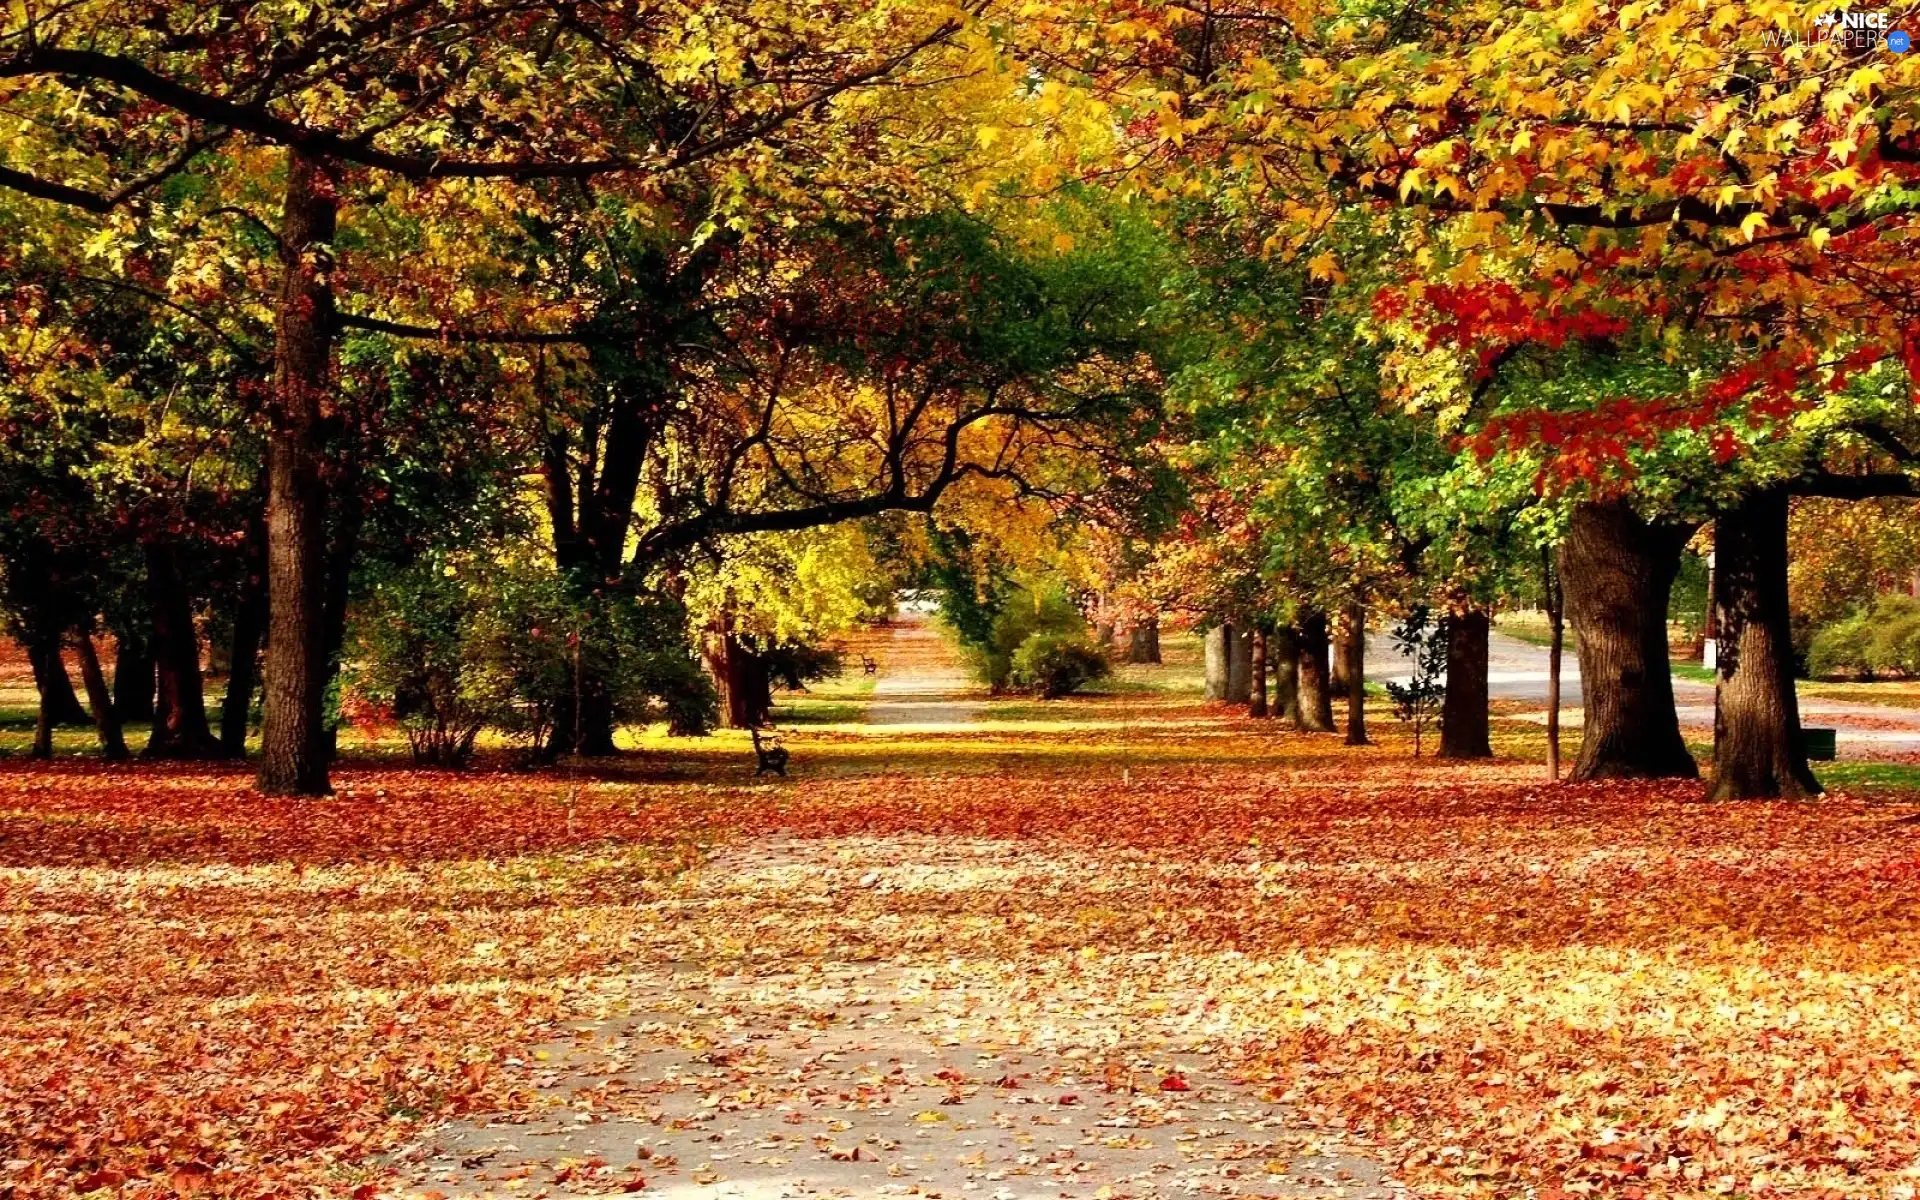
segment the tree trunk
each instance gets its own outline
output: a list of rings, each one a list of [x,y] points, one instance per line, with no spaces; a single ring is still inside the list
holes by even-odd
[[[1273,699],[1270,709],[1271,716],[1299,725],[1300,703],[1298,686],[1299,672],[1299,647],[1294,630],[1290,627],[1282,627],[1267,636],[1269,669],[1273,682]]]
[[[158,688],[155,718],[142,757],[190,760],[217,758],[223,753],[208,724],[201,671],[199,638],[193,622],[191,601],[180,575],[177,547],[173,543],[151,542],[144,547]]]
[[[1204,680],[1203,697],[1209,701],[1222,701],[1228,697],[1232,634],[1231,627],[1223,623],[1208,629],[1204,635]]]
[[[235,615],[231,646],[229,675],[222,705],[220,741],[224,754],[236,758],[245,756],[253,695],[257,679],[257,663],[266,615],[264,580],[249,580]]]
[[[1484,609],[1473,609],[1447,619],[1447,683],[1442,705],[1442,734],[1440,758],[1467,759],[1492,757],[1488,718],[1489,690],[1488,673],[1490,617]]]
[[[1129,632],[1128,662],[1138,664],[1158,664],[1162,662],[1157,615],[1150,615],[1134,623]]]
[[[1263,718],[1268,715],[1267,676],[1268,639],[1264,631],[1257,628],[1252,631],[1251,693],[1249,704],[1249,717]]]
[[[32,759],[45,760],[52,758],[55,722],[47,696],[43,691],[39,697],[35,734],[29,753]]]
[[[1233,626],[1228,643],[1229,653],[1227,690],[1225,698],[1230,703],[1245,704],[1250,702],[1251,693],[1253,648],[1251,630],[1238,626]]]
[[[1298,649],[1297,691],[1298,701],[1297,727],[1304,732],[1333,732],[1333,723],[1330,678],[1328,629],[1325,615],[1317,610],[1304,610],[1299,619],[1296,637]]]
[[[1330,644],[1329,663],[1330,667],[1329,684],[1332,694],[1336,696],[1343,696],[1347,694],[1349,687],[1346,665],[1348,656],[1347,635],[1345,630],[1338,622],[1334,622],[1330,632]]]
[[[322,696],[323,743],[326,760],[329,764],[337,757],[340,720],[326,710],[325,699],[342,665],[355,562],[366,517],[361,470],[349,463],[327,489],[334,502],[323,562],[321,660],[319,689]]]
[[[1768,490],[1749,495],[1736,507],[1718,515],[1715,531],[1718,650],[1713,782],[1708,795],[1711,800],[1806,799],[1823,791],[1806,762],[1794,683],[1789,618],[1787,574],[1788,497],[1783,490]]]
[[[290,151],[280,234],[283,275],[277,304],[275,362],[269,425],[267,523],[269,623],[259,788],[269,794],[324,795],[331,793],[323,712],[326,678],[323,616],[326,494],[322,485],[321,413],[329,387],[335,317],[329,269],[338,208],[331,184],[314,159]]]
[[[729,633],[715,638],[709,645],[708,666],[721,694],[723,723],[726,727],[740,729],[754,728],[765,723],[769,715],[770,701],[770,684],[763,659],[750,650],[734,635]]]
[[[40,699],[39,711],[55,725],[79,725],[91,723],[87,711],[81,706],[66,670],[57,640],[44,640],[28,647],[28,657]]]
[[[91,635],[82,629],[75,632],[74,640],[82,671],[82,678],[92,712],[103,757],[111,762],[128,758],[121,720],[115,708]]]
[[[113,705],[122,722],[149,723],[153,717],[156,684],[155,669],[150,649],[143,635],[116,631],[115,664],[113,682]]]
[[[1365,723],[1365,609],[1358,601],[1348,604],[1343,623],[1345,632],[1344,659],[1348,703],[1345,744],[1350,745],[1368,745]]]
[[[1680,523],[1647,523],[1623,501],[1577,504],[1560,557],[1568,613],[1577,634],[1585,724],[1581,755],[1572,772],[1572,779],[1698,777],[1698,768],[1681,737],[1675,712],[1667,642],[1666,619],[1671,589],[1691,527]]]
[[[1549,779],[1554,782],[1559,780],[1561,763],[1560,722],[1564,636],[1564,594],[1559,574],[1553,567],[1551,554],[1543,548],[1544,590],[1550,629],[1546,733],[1547,739]]]

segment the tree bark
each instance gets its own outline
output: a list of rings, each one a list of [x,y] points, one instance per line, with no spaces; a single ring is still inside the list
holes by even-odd
[[[1564,637],[1564,593],[1559,574],[1554,568],[1550,552],[1542,548],[1545,599],[1550,629],[1546,731],[1547,737],[1549,779],[1555,783],[1559,780],[1561,764],[1560,723]]]
[[[143,757],[188,760],[218,758],[223,753],[208,724],[201,669],[199,636],[194,626],[191,601],[180,574],[177,547],[169,542],[149,542],[144,546],[158,689],[155,716]]]
[[[1336,696],[1345,696],[1349,689],[1346,664],[1348,655],[1347,637],[1345,629],[1336,620],[1330,629],[1329,676],[1329,684],[1332,694]]]
[[[1488,671],[1490,616],[1484,609],[1472,609],[1447,619],[1447,683],[1442,705],[1441,758],[1468,759],[1492,757],[1488,715],[1489,693]]]
[[[116,631],[115,663],[113,681],[113,705],[122,722],[150,722],[153,717],[156,684],[155,669],[150,650],[143,635]]]
[[[1666,615],[1682,549],[1693,529],[1687,524],[1647,522],[1623,501],[1577,504],[1560,557],[1568,613],[1577,634],[1585,724],[1581,755],[1571,775],[1573,779],[1698,777],[1698,767],[1681,737],[1675,711],[1667,642]]]
[[[1781,489],[1753,493],[1716,519],[1715,544],[1718,650],[1713,782],[1708,793],[1710,800],[1807,799],[1823,791],[1806,762],[1793,676],[1787,577],[1788,495]]]
[[[1128,661],[1137,664],[1158,664],[1162,662],[1157,613],[1136,621],[1129,630]]]
[[[342,663],[354,568],[367,513],[360,469],[349,463],[327,489],[333,498],[331,526],[326,539],[322,593],[321,671],[319,685],[322,701],[323,742],[326,760],[329,764],[337,757],[340,722],[325,710],[324,696],[330,691]]]
[[[91,722],[87,712],[80,704],[64,664],[57,641],[45,640],[28,646],[28,656],[40,700],[39,711],[55,725],[80,725]]]
[[[1225,698],[1229,703],[1245,704],[1250,702],[1252,675],[1252,640],[1251,631],[1240,626],[1232,626],[1228,643],[1228,678]]]
[[[1204,635],[1204,676],[1203,697],[1209,701],[1223,701],[1228,697],[1232,635],[1231,627],[1223,623],[1208,629]]]
[[[1257,628],[1252,631],[1251,694],[1249,704],[1249,716],[1255,718],[1265,718],[1268,714],[1267,677],[1268,673],[1267,663],[1268,643],[1266,632]]]
[[[770,706],[770,683],[763,660],[734,635],[728,633],[715,637],[708,645],[708,667],[721,694],[721,711],[725,727],[740,729],[754,728],[767,722]]]
[[[235,758],[245,756],[253,695],[258,676],[257,663],[266,616],[264,580],[249,580],[235,614],[230,654],[229,676],[222,704],[220,742],[224,753]]]
[[[1297,728],[1300,719],[1299,674],[1299,647],[1294,630],[1290,627],[1281,627],[1268,635],[1268,663],[1273,682],[1273,699],[1270,709],[1271,717],[1292,722]]]
[[[112,761],[125,760],[128,756],[121,720],[115,708],[92,637],[84,628],[75,631],[74,640],[103,758]]]
[[[1365,609],[1357,600],[1348,604],[1345,614],[1343,654],[1348,701],[1345,744],[1350,745],[1366,745],[1368,741],[1365,725]]]
[[[1297,728],[1304,732],[1333,732],[1333,723],[1330,678],[1328,626],[1325,614],[1315,610],[1304,610],[1299,618],[1296,637],[1298,649],[1297,691],[1298,701]]]
[[[326,529],[326,495],[322,483],[321,416],[330,381],[335,318],[330,269],[338,206],[331,183],[315,161],[296,151],[290,153],[280,233],[283,274],[276,312],[275,368],[270,406],[266,524],[269,615],[259,789],[268,794],[329,795],[327,738],[323,717],[326,670],[324,618]]]

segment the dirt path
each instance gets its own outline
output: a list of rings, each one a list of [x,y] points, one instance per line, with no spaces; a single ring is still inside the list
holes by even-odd
[[[1220,1066],[1203,997],[1123,1020],[1083,996],[1034,994],[1012,973],[938,952],[871,958],[862,932],[886,938],[885,910],[916,911],[971,890],[1045,887],[1065,874],[1133,866],[1064,860],[1029,843],[922,837],[754,843],[718,854],[659,914],[661,935],[642,962],[608,989],[609,1016],[580,1024],[574,1038],[532,1050],[539,1085],[536,1111],[452,1124],[398,1156],[403,1194],[575,1196],[637,1190],[654,1196],[762,1200],[809,1195],[1113,1199],[1160,1196],[1317,1197],[1386,1200],[1401,1194],[1377,1165],[1327,1131],[1301,1123]],[[857,909],[838,954],[793,954],[792,930],[831,928],[851,896]]]
[[[963,666],[928,616],[908,612],[897,619],[890,639],[880,658],[880,673],[866,717],[867,724],[929,728],[969,724],[984,710],[984,692],[970,680]]]

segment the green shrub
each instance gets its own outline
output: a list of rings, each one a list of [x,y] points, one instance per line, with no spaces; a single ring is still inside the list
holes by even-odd
[[[555,726],[585,688],[604,689],[618,721],[665,719],[674,733],[703,733],[711,724],[715,706],[713,689],[696,662],[685,634],[685,612],[675,603],[623,594],[585,593],[545,566],[505,564],[481,555],[434,555],[382,577],[355,615],[348,687],[363,706],[392,717],[404,729],[417,761],[454,766],[469,760],[479,731],[491,727],[539,748],[551,739]]]
[[[1852,675],[1867,679],[1880,675],[1920,676],[1920,599],[1898,594],[1879,596],[1870,607],[1817,628],[1810,639],[1807,656],[1809,673],[1818,676]]]
[[[1013,684],[1036,691],[1044,698],[1053,699],[1072,693],[1085,683],[1105,677],[1111,670],[1109,661],[1102,649],[1081,633],[1036,632],[1028,636],[1011,656],[1010,674]]]
[[[1007,689],[1014,681],[1014,659],[1017,651],[1035,634],[1084,634],[1086,627],[1084,618],[1065,593],[1056,589],[1036,594],[1021,587],[1012,591],[987,622],[984,639],[976,640],[957,627],[954,631],[961,641],[963,654],[974,677],[997,692]]]

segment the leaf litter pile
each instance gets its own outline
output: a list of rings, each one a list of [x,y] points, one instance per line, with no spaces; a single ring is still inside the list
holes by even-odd
[[[408,1195],[402,1153],[447,1121],[544,1120],[558,1102],[547,1047],[604,1030],[623,1050],[621,1084],[567,1097],[571,1109],[644,1109],[649,1045],[676,1023],[636,1024],[635,994],[668,969],[717,995],[859,965],[863,1005],[913,979],[951,1014],[991,1014],[983,1046],[1018,1045],[1052,1027],[1145,1031],[1205,1052],[1192,1068],[1302,1126],[1333,1130],[1424,1196],[1913,1196],[1920,1174],[1920,833],[1911,804],[1699,805],[1689,785],[1538,786],[1534,764],[1411,765],[1397,739],[1357,751],[1235,723],[1157,731],[1144,704],[1135,722],[974,744],[893,736],[882,755],[802,742],[793,782],[753,783],[737,758],[664,779],[595,782],[578,791],[542,775],[345,769],[327,802],[261,799],[238,773],[5,763],[0,779],[0,1194]],[[1075,1089],[1174,1102],[1157,1081],[1180,1074],[1095,1051]],[[640,1147],[581,1169],[613,1191],[702,1182],[690,1157],[650,1169]],[[791,846],[811,847],[784,883],[754,883],[751,864]],[[767,1099],[719,1069],[704,1101],[751,1109]],[[549,1185],[524,1177],[494,1185],[535,1195]],[[1041,1080],[1035,1097],[1057,1107],[1064,1085]],[[1227,1176],[1224,1192],[1264,1194]]]

